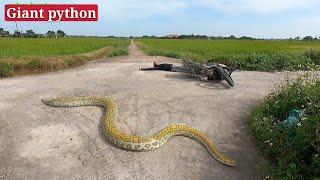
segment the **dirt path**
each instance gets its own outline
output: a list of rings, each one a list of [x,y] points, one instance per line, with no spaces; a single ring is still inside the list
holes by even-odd
[[[166,72],[140,72],[139,67],[151,67],[153,59],[168,62],[178,62],[177,60],[161,57],[149,57],[142,54],[134,44],[130,48],[131,55],[96,61],[79,68],[44,74],[10,78],[0,80],[0,179],[131,179],[261,179],[262,175],[261,165],[263,161],[257,152],[249,133],[249,114],[252,109],[264,95],[268,94],[275,83],[279,83],[282,74],[276,73],[248,72],[235,72],[234,77],[237,86],[229,90],[224,83],[201,82],[186,78],[183,74]],[[50,98],[62,96],[89,96],[91,95],[111,96],[116,101],[118,109],[117,125],[122,131],[133,134],[148,135],[153,133],[172,123],[182,123],[190,125],[204,132],[214,140],[221,151],[235,159],[238,163],[237,168],[229,168],[214,160],[200,144],[186,138],[178,137],[171,140],[163,147],[156,151],[139,153],[121,150],[108,143],[103,137],[99,125],[102,115],[101,109],[96,107],[84,107],[67,109],[47,107],[40,102],[41,98]]]

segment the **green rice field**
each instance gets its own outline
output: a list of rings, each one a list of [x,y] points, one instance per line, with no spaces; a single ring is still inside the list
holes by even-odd
[[[89,61],[105,57],[119,56],[128,54],[128,47],[131,42],[127,39],[118,39],[96,38],[58,38],[54,39],[50,38],[0,38],[0,78],[21,74],[38,73],[58,70],[82,65]]]
[[[141,49],[146,53],[153,56],[157,55],[177,58],[186,59],[191,59],[199,62],[204,61],[213,61],[223,63],[237,68],[243,70],[272,71],[287,70],[306,70],[317,65],[320,65],[320,41],[288,41],[246,40],[177,40],[139,39],[138,43]]]
[[[117,47],[124,46],[128,46],[130,41],[123,39],[117,39],[95,38],[55,38],[57,39],[49,38],[0,38],[0,59],[11,57],[36,56],[48,56],[67,55],[71,55],[85,53],[97,50],[107,46]]]

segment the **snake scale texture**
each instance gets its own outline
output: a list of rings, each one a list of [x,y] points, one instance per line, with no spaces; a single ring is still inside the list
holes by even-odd
[[[103,97],[62,97],[56,99],[45,101],[47,100],[42,100],[43,103],[49,106],[56,107],[68,107],[91,106],[100,106],[105,108],[106,112],[103,119],[103,127],[104,133],[108,140],[118,147],[132,151],[150,151],[156,149],[160,147],[164,144],[173,136],[183,136],[191,138],[197,141],[203,145],[210,153],[215,159],[224,164],[228,166],[235,167],[235,161],[225,156],[218,151],[215,146],[213,142],[205,135],[201,132],[185,125],[171,125],[167,127],[150,137],[146,137],[131,135],[126,134],[118,130],[114,122],[115,118],[115,112],[116,107],[115,104],[111,98]]]

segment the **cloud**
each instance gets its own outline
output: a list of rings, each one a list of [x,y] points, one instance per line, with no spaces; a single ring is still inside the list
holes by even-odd
[[[230,0],[198,0],[199,4],[208,7],[222,11],[228,13],[237,14],[245,12],[266,13],[271,13],[285,11],[293,9],[304,8],[312,7],[313,5],[318,4],[319,4],[318,1],[314,0],[240,0],[236,1]]]
[[[320,36],[320,32],[318,31],[320,27],[320,14],[315,14],[315,15],[307,17],[303,17],[296,20],[292,22],[292,29],[293,29],[298,32],[303,32],[303,36],[304,35]]]
[[[114,19],[126,18],[127,19],[147,19],[153,16],[161,15],[162,16],[172,16],[182,11],[188,7],[188,5],[187,1],[177,0],[124,0],[118,1],[113,0],[115,1],[109,1],[106,5],[106,13],[111,16]]]

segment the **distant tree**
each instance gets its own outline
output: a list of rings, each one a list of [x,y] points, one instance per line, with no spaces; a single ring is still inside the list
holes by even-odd
[[[37,36],[37,34],[32,30],[27,30],[26,33],[26,37],[29,38],[36,38]]]
[[[10,36],[10,32],[9,31],[5,31],[4,35],[5,37],[9,37]]]
[[[204,35],[193,35],[195,34],[187,35],[183,35],[183,34],[178,36],[176,35],[168,35],[162,38],[178,39],[208,39],[208,37]]]
[[[13,37],[21,37],[21,33],[18,31],[14,31]]]
[[[228,39],[235,39],[237,38],[233,35],[232,34],[229,38],[228,36]]]
[[[294,40],[300,40],[300,37],[298,36],[294,38],[296,39]]]
[[[26,33],[29,34],[35,34],[33,30],[27,30]]]
[[[57,36],[62,38],[65,37],[65,32],[61,31],[63,30],[58,30],[56,34],[57,34]]]
[[[5,32],[3,28],[0,28],[0,37],[4,37],[5,36]]]
[[[238,39],[247,40],[254,40],[254,38],[245,36],[243,36]]]
[[[202,39],[207,39],[209,38],[205,35],[198,35],[197,38]]]
[[[56,33],[53,31],[48,31],[46,35],[47,35],[47,37],[51,38],[55,38],[56,37]]]
[[[307,36],[302,39],[305,41],[310,41],[314,40],[312,36]]]

